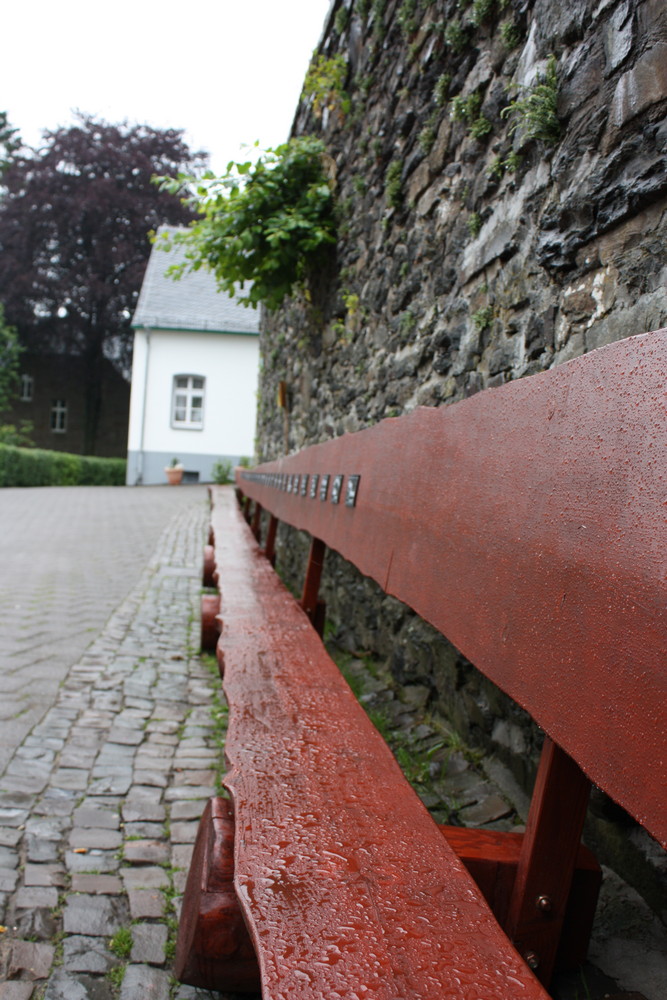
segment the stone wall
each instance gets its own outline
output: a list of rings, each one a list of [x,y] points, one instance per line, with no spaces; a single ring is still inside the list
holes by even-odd
[[[296,297],[262,321],[258,453],[264,460],[425,405],[446,405],[481,390],[552,367],[614,340],[667,325],[667,7],[663,0],[526,0],[341,0],[333,3],[318,54],[346,60],[345,95],[332,88],[319,115],[312,99],[299,105],[293,131],[321,135],[329,152],[339,211],[337,258],[309,297]],[[523,785],[530,781],[539,735],[512,704],[475,672],[442,638],[331,554],[324,586],[330,615],[343,645],[387,658],[401,683],[427,685],[432,691],[431,707],[452,719],[463,737],[500,755]],[[557,122],[545,112],[546,79],[556,70]],[[286,576],[296,578],[289,546],[283,546],[279,556]],[[280,381],[287,385],[288,415],[275,404]],[[526,112],[530,100],[535,109],[533,136]],[[503,112],[513,99],[520,101],[512,113]]]

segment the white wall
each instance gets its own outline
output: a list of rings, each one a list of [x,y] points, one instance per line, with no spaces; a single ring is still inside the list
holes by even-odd
[[[135,330],[128,442],[128,482],[135,483],[142,466],[155,465],[145,460],[151,455],[178,457],[188,469],[187,458],[193,456],[215,457],[252,455],[254,451],[258,375],[259,337],[251,335]],[[205,376],[204,422],[201,431],[171,427],[171,414],[173,377],[178,374]],[[143,475],[142,482],[156,481]]]

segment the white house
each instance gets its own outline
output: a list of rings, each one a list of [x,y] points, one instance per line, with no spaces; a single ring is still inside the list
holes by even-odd
[[[128,442],[127,485],[165,483],[165,469],[175,457],[185,467],[184,481],[212,481],[212,466],[218,459],[236,464],[242,456],[252,456],[254,449],[259,352],[259,318],[256,310],[244,307],[224,293],[217,291],[214,277],[203,269],[183,275],[178,281],[165,274],[168,267],[183,261],[184,249],[176,243],[168,253],[153,246],[133,319],[134,339]]]

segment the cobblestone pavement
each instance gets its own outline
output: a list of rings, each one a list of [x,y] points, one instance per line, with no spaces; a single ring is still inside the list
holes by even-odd
[[[24,686],[29,715],[0,780],[0,842],[1,1000],[62,1000],[195,997],[198,991],[174,985],[169,972],[175,917],[171,902],[182,892],[199,813],[214,788],[219,757],[210,706],[215,679],[197,655],[201,556],[207,516],[203,490],[109,491],[95,491],[96,530],[85,521],[91,501],[74,490],[55,496],[45,533],[53,532],[56,545],[47,553],[30,539],[31,517],[45,506],[23,490],[25,498],[0,496],[0,510],[20,512],[21,550],[4,562],[13,577],[27,561],[26,579],[2,588],[4,607],[9,599],[24,628],[39,617],[40,602],[31,595],[30,584],[40,577],[31,560],[46,556],[53,581],[39,590],[47,606],[39,636],[21,646],[21,629],[15,628],[3,648],[17,680],[12,697]],[[55,667],[47,656],[51,636],[61,639]],[[27,681],[18,677],[20,666],[31,675]],[[36,694],[28,689],[39,684],[46,689]]]
[[[164,487],[137,488],[75,487],[0,490],[0,707],[0,775],[15,749],[53,703],[64,677],[144,571],[167,521],[178,510],[204,500],[205,487]]]

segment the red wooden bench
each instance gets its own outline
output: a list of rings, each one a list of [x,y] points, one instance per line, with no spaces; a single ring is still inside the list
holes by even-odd
[[[564,941],[570,958],[583,958],[600,873],[580,839],[591,781],[601,787],[665,847],[667,843],[667,722],[665,660],[667,633],[667,329],[617,343],[558,368],[441,409],[423,409],[236,475],[242,507],[230,487],[213,489],[212,532],[222,628],[217,651],[230,711],[226,784],[232,800],[214,799],[202,822],[184,901],[176,973],[187,982],[219,989],[255,988],[260,978],[263,998],[366,1000],[385,998],[542,998]],[[441,631],[487,676],[532,715],[546,735],[525,836],[437,827],[328,656],[314,627],[321,621],[318,588],[326,547],[334,549]],[[301,602],[294,600],[271,569],[279,520],[308,532],[312,540]]]

